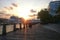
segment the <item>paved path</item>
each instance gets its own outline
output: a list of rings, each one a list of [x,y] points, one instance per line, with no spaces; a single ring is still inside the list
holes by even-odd
[[[49,29],[57,32],[60,33],[60,24],[46,24],[48,25],[44,25],[43,27]]]
[[[8,33],[8,34],[4,36],[0,36],[0,40],[60,40],[60,34],[54,31],[47,29],[43,28],[42,25],[38,24],[35,25],[34,24],[32,28],[26,27],[25,28],[25,29],[15,31],[15,32]]]

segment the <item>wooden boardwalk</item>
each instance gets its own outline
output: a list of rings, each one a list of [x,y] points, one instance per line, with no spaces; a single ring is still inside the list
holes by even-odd
[[[0,40],[60,40],[60,34],[54,31],[47,29],[43,28],[42,25],[38,24],[34,25],[33,26],[29,28],[30,27],[26,27],[23,29],[12,32],[9,33],[5,35],[1,36],[0,35]]]

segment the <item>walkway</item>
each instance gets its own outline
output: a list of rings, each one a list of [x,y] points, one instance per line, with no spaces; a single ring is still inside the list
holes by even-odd
[[[46,24],[48,25],[44,25],[43,27],[49,29],[57,32],[60,33],[60,24]]]
[[[43,28],[42,25],[38,24],[34,25],[33,25],[31,29],[31,27],[29,28],[30,27],[25,27],[25,29],[18,30],[14,32],[8,33],[8,34],[4,36],[0,36],[0,40],[60,40],[60,34],[54,31],[47,29]]]

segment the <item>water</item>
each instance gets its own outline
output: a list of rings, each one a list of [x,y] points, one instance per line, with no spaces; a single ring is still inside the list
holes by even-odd
[[[0,34],[2,34],[2,30],[3,26],[1,24],[0,26]]]
[[[6,27],[6,31],[7,33],[13,31],[14,28],[12,27],[15,25],[7,25]],[[0,25],[0,36],[2,33],[3,29],[3,25]],[[19,28],[19,24],[18,25],[17,23],[16,28]]]
[[[14,27],[13,29],[13,25],[7,25],[6,27],[6,31],[7,33],[13,31]]]
[[[14,25],[6,25],[6,33],[11,32],[14,30]],[[2,33],[3,29],[3,25],[0,25],[0,36]],[[16,24],[16,28],[18,28],[19,30],[20,26],[19,24],[18,24]],[[22,30],[24,27],[22,23],[21,26]]]

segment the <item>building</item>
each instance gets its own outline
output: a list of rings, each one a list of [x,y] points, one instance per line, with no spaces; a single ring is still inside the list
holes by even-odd
[[[8,21],[8,22],[13,23],[20,23],[20,19],[19,18],[15,16],[11,16],[9,20]]]
[[[58,6],[59,8],[60,2],[60,1],[51,1],[49,4],[49,13],[54,16],[54,15],[58,15],[56,13]]]

